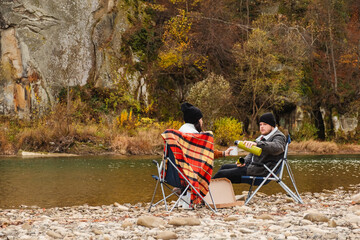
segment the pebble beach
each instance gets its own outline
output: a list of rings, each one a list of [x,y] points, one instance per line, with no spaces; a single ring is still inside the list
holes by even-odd
[[[86,205],[69,207],[58,207],[46,209],[35,206],[22,206],[17,209],[0,209],[0,239],[139,239],[262,239],[266,240],[279,239],[360,239],[360,185],[353,185],[348,189],[325,190],[320,193],[300,193],[305,204],[298,204],[284,194],[266,195],[262,193],[258,193],[249,205],[218,209],[218,213],[214,213],[204,206],[195,210],[176,209],[170,213],[166,212],[163,205],[157,206],[148,212],[149,203],[127,204],[116,203],[102,206],[90,206]],[[244,195],[238,195],[237,199],[241,199]]]

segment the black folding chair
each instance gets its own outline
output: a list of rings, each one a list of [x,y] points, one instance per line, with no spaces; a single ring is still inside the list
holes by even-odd
[[[274,181],[278,183],[294,200],[294,201],[298,203],[303,204],[303,202],[297,189],[294,177],[289,164],[287,160],[288,147],[291,142],[290,134],[288,136],[283,158],[279,160],[275,167],[271,169],[264,164],[257,164],[264,167],[269,173],[264,177],[254,176],[242,176],[241,181],[243,183],[250,184],[248,195],[244,205],[247,205],[258,191],[259,191],[261,187],[268,184],[269,182]],[[283,181],[283,177],[284,169],[286,170],[293,186],[294,191],[286,185]],[[252,191],[253,186],[257,186],[256,190]]]

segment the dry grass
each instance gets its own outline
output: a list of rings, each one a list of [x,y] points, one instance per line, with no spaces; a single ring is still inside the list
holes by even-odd
[[[130,137],[128,133],[117,134],[112,140],[111,143],[111,148],[114,152],[122,154],[145,155],[154,154],[158,154],[161,150],[163,145],[163,141],[160,135],[162,131],[155,129],[146,129],[148,130],[143,129],[138,131],[136,135]]]
[[[0,126],[0,154],[6,154],[11,155],[15,154],[20,150],[50,152],[58,152],[82,154],[97,154],[113,152],[118,154],[135,155],[146,155],[161,154],[164,143],[161,137],[161,133],[167,128],[178,129],[183,123],[177,121],[159,122],[149,118],[140,118],[134,117],[135,127],[121,126],[116,122],[117,116],[111,115],[104,115],[98,121],[74,117],[78,113],[74,110],[69,112],[66,107],[59,105],[54,112],[45,117],[34,122],[18,120],[2,119]],[[360,153],[360,145],[338,145],[333,142],[322,142],[311,140],[302,142],[292,142],[289,147],[289,152],[316,154],[328,154],[353,152],[357,149]]]
[[[15,149],[12,143],[10,142],[9,142],[7,138],[3,133],[3,131],[1,131],[0,134],[0,154],[5,155],[11,155],[15,154]]]
[[[312,140],[307,140],[309,141],[297,142],[292,142],[289,146],[289,151],[304,153],[326,154],[331,154],[336,153],[340,150],[337,144],[333,142],[323,142]]]

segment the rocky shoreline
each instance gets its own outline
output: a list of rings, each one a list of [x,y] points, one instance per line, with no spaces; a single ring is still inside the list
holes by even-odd
[[[29,207],[23,206],[18,209],[0,209],[0,239],[262,239],[266,240],[273,239],[360,239],[360,184],[351,186],[349,190],[341,188],[335,190],[318,193],[301,193],[305,205],[295,204],[292,199],[283,194],[267,195],[261,193],[255,197],[250,205],[221,209],[216,214],[204,207],[193,210],[176,209],[170,214],[165,211],[162,205],[150,213],[147,210],[149,205],[144,203],[134,204],[115,204],[103,206],[80,206],[44,209],[37,207]]]

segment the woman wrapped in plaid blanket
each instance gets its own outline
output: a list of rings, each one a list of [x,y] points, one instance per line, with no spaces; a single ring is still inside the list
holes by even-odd
[[[203,115],[200,110],[200,109],[196,107],[189,103],[186,102],[181,105],[181,110],[183,113],[183,117],[185,124],[183,124],[179,130],[180,132],[185,133],[198,133],[203,132],[202,125],[203,127],[203,121],[202,119]],[[230,148],[225,151],[222,151],[214,150],[214,158],[224,157],[229,156],[231,150]],[[191,193],[189,191],[185,197],[185,201],[190,202]],[[187,209],[190,207],[189,206],[186,202],[182,202],[181,204],[183,208]]]

